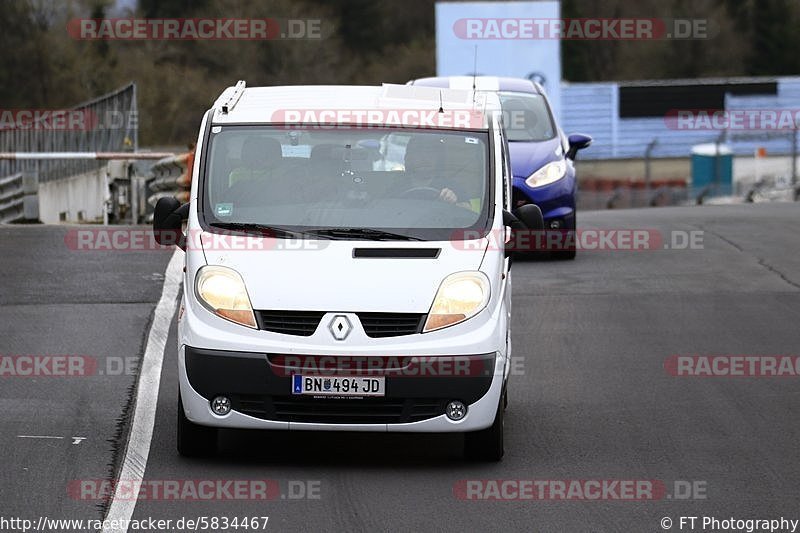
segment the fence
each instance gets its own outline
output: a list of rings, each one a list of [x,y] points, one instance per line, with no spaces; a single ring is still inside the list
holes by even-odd
[[[688,157],[694,145],[714,142],[726,130],[714,129],[679,129],[667,119],[667,109],[644,116],[624,112],[625,102],[622,92],[634,84],[627,82],[601,82],[597,83],[563,83],[561,89],[561,125],[567,133],[580,132],[592,135],[594,139],[591,149],[581,152],[581,158],[598,160],[639,158],[643,157],[648,143],[657,138],[658,145],[652,156],[656,158]],[[796,113],[800,108],[800,77],[782,77],[778,78],[751,78],[744,80],[691,80],[692,91],[700,91],[714,83],[730,85],[721,100],[720,108],[730,111],[755,110],[788,110]],[[766,135],[756,132],[752,135],[738,135],[736,130],[727,130],[727,140],[736,156],[752,154],[757,147],[764,147],[769,154],[787,155],[798,148],[797,134],[789,129]],[[648,82],[663,92],[673,90],[673,96],[685,90],[690,85],[666,81]],[[771,86],[770,94],[739,94],[738,85],[761,85]],[[699,104],[676,104],[672,107],[677,109],[696,108]]]
[[[72,109],[87,118],[82,127],[73,128],[57,127],[41,118],[21,127],[0,130],[0,152],[135,152],[138,148],[138,115],[136,99],[136,85],[132,83],[113,92],[79,105]],[[24,171],[37,172],[40,182],[46,182],[92,171],[104,166],[105,162],[98,160],[68,159],[37,160],[29,159],[0,160],[0,176],[12,176]]]
[[[695,205],[729,203],[744,203],[784,201],[797,201],[800,197],[800,187],[785,179],[766,178],[752,184],[712,185],[701,187],[689,187],[681,180],[654,181],[650,187],[639,181],[613,180],[588,180],[581,183],[577,197],[578,210],[595,210],[652,207],[683,205]]]

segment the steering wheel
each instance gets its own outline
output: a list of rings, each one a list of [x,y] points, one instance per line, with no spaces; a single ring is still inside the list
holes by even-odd
[[[407,197],[424,200],[429,199],[439,199],[442,190],[427,186],[419,186],[408,189],[401,194],[402,197]]]

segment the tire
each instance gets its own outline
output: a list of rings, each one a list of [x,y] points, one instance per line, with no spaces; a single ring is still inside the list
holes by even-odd
[[[575,247],[571,250],[557,251],[552,251],[550,257],[555,260],[574,260],[576,257],[577,248],[576,237],[571,240],[575,243]],[[577,215],[578,214],[574,213],[571,226],[565,230],[573,233],[573,237],[576,230],[577,225],[576,223]]]
[[[464,433],[464,454],[466,459],[484,462],[499,462],[502,458],[504,454],[504,418],[503,397],[501,396],[494,422],[489,428],[473,432]]]
[[[185,414],[182,403],[181,398],[179,393],[178,398],[177,433],[177,449],[179,454],[186,457],[205,457],[213,455],[216,451],[218,429],[212,427],[197,425],[188,420]]]

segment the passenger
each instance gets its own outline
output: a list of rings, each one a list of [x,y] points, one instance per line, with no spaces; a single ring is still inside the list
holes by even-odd
[[[259,180],[265,180],[273,175],[273,169],[282,163],[282,151],[280,142],[274,139],[262,137],[251,137],[244,141],[241,153],[241,166],[233,170],[229,176],[229,186],[233,187],[237,182]]]

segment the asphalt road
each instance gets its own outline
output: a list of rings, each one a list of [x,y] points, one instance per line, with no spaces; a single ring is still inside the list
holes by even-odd
[[[153,439],[146,471],[146,480],[277,480],[285,497],[302,482],[318,491],[318,499],[191,501],[139,500],[135,519],[270,516],[267,531],[662,531],[661,518],[670,517],[677,532],[679,516],[798,519],[800,378],[673,377],[665,369],[665,361],[674,354],[729,355],[800,355],[800,232],[800,204],[765,204],[595,212],[581,214],[580,227],[649,229],[670,243],[672,232],[698,232],[703,244],[696,249],[580,252],[575,262],[516,262],[513,267],[514,303],[513,339],[515,356],[524,358],[512,380],[506,420],[506,456],[500,464],[477,464],[463,461],[457,436],[324,433],[260,433],[233,431],[223,434],[220,456],[207,461],[179,458],[174,446],[177,389],[174,323],[167,345]],[[168,254],[54,254],[63,228],[1,228],[3,279],[0,310],[3,353],[138,354],[160,286],[154,273],[163,272]],[[116,421],[125,408],[131,378],[95,379],[3,379],[0,441],[7,452],[2,468],[2,514],[85,516],[100,513],[97,501],[76,501],[65,493],[66,480],[108,476]],[[644,501],[462,501],[453,492],[458,481],[487,479],[588,480],[659,480],[670,497]],[[20,441],[20,431],[88,436],[83,443]],[[680,499],[674,483],[700,487],[692,499]]]
[[[0,467],[0,517],[102,518],[102,506],[73,498],[67,491],[73,481],[84,479],[105,479],[112,475],[115,448],[121,441],[118,436],[134,382],[145,333],[160,292],[169,252],[111,252],[75,250],[69,238],[78,227],[0,226],[0,357],[0,446],[3,456]],[[29,361],[20,364],[18,355]]]

